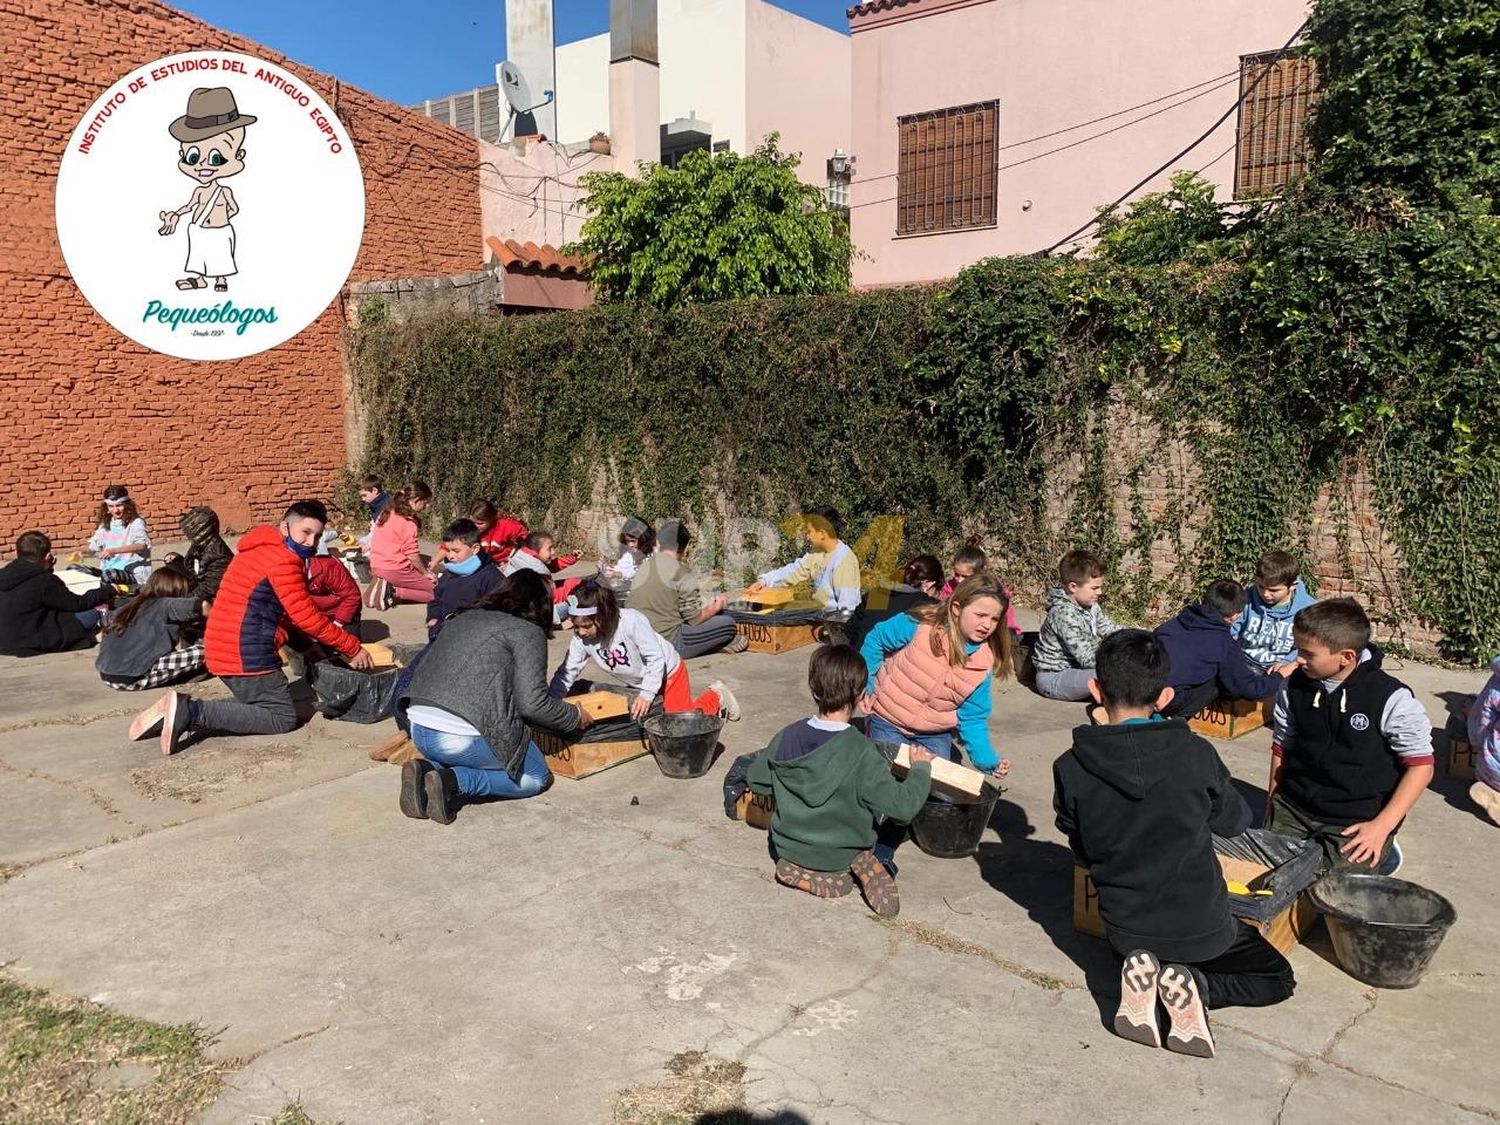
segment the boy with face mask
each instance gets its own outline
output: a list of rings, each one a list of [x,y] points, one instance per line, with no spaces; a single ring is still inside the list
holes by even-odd
[[[503,576],[480,545],[480,531],[471,519],[459,518],[444,528],[442,539],[442,553],[444,569],[435,586],[433,601],[428,605],[427,622],[429,641],[435,640],[447,620],[456,614],[473,606],[500,584]]]
[[[280,734],[294,730],[298,722],[288,683],[282,673],[279,652],[291,627],[345,657],[353,668],[366,669],[372,665],[357,636],[340,628],[316,609],[309,595],[305,565],[314,555],[328,517],[323,503],[304,499],[289,506],[279,527],[261,526],[247,532],[225,574],[209,618],[205,639],[208,671],[223,680],[233,696],[232,700],[195,700],[171,689],[133,720],[128,735],[134,741],[159,733],[162,753],[172,754],[187,731],[197,729],[240,734]]]

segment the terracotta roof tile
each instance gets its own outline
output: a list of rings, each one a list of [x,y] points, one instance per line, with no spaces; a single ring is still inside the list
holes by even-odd
[[[847,9],[846,16],[850,19],[911,4],[920,3],[920,0],[869,0],[869,2],[857,4]]]
[[[535,269],[549,276],[580,278],[586,273],[586,264],[582,259],[563,255],[551,244],[539,245],[530,241],[522,243],[514,239],[502,240],[494,236],[486,238],[486,243],[498,263],[504,268]]]

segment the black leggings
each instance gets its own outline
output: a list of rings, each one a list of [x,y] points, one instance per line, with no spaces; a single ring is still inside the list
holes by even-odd
[[[1218,956],[1201,962],[1177,962],[1192,970],[1208,1007],[1213,1009],[1237,1006],[1254,1007],[1275,1005],[1290,997],[1295,989],[1294,973],[1287,959],[1257,931],[1239,922],[1239,933],[1232,945]]]

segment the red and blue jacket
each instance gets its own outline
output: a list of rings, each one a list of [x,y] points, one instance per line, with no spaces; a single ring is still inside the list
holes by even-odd
[[[312,639],[350,658],[360,651],[359,637],[338,627],[316,608],[310,596],[303,561],[286,546],[278,527],[263,526],[252,529],[239,542],[238,551],[225,573],[206,625],[205,644],[208,671],[217,676],[251,676],[280,671],[279,649],[286,640],[286,627],[291,625]]]

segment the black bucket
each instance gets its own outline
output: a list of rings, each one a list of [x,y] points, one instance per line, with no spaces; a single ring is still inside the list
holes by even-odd
[[[1351,976],[1373,987],[1395,989],[1412,988],[1420,982],[1444,937],[1456,920],[1456,910],[1446,898],[1415,883],[1375,873],[1341,872],[1327,873],[1309,892],[1315,906],[1324,914],[1338,961]]]
[[[1000,794],[993,786],[985,785],[978,797],[956,796],[939,800],[930,797],[910,824],[911,834],[922,851],[937,858],[963,858],[976,853],[983,832],[989,821]]]
[[[641,724],[647,745],[662,773],[669,778],[689,779],[703,776],[711,766],[724,719],[694,711],[689,712],[661,714],[649,717]]]

